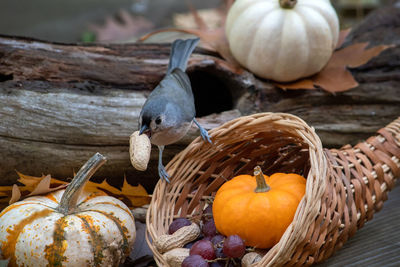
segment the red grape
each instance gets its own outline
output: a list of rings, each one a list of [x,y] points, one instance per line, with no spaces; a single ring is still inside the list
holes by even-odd
[[[216,256],[214,250],[213,244],[208,240],[204,240],[204,239],[196,242],[190,249],[189,255],[199,255],[203,257],[204,259],[211,260],[215,259]]]
[[[184,218],[176,218],[169,226],[168,233],[171,234],[172,234],[179,229],[185,226],[191,225],[191,223],[188,219]]]
[[[238,258],[242,257],[245,253],[245,245],[242,239],[237,235],[231,235],[227,237],[224,242],[223,249],[224,254],[232,258]]]
[[[202,256],[198,255],[191,255],[187,257],[186,257],[182,263],[181,267],[209,267],[209,265],[208,263]]]
[[[203,234],[206,236],[211,236],[211,237],[216,235],[216,228],[215,224],[214,219],[209,219],[211,220],[206,221],[203,226],[202,229]]]

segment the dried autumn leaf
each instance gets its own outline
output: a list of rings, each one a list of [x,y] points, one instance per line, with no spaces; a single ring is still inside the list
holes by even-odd
[[[179,28],[187,28],[185,29],[196,28],[217,29],[223,25],[223,15],[221,15],[221,10],[213,8],[211,9],[205,9],[194,11],[192,7],[190,13],[178,13],[173,15],[173,21],[175,26]],[[196,17],[192,14],[197,11],[198,17]],[[199,16],[201,19],[199,22],[198,18]]]
[[[9,202],[11,198],[10,196],[12,195],[13,186],[0,186],[0,211],[4,208],[9,205]]]
[[[11,194],[11,198],[8,204],[11,204],[19,200],[22,196],[24,197],[36,195],[44,194],[65,188],[67,186],[67,182],[61,181],[54,179],[49,175],[40,177],[36,177],[25,175],[21,173],[17,172],[19,177],[18,182],[22,183],[24,186],[19,187],[15,185],[13,185]]]
[[[119,199],[124,202],[127,206],[132,208],[136,207],[140,207],[146,204],[150,203],[150,197],[144,188],[144,187],[139,184],[138,186],[133,186],[127,183],[126,178],[124,178],[123,185],[121,189],[116,188],[112,186],[105,180],[101,183],[96,183],[89,181],[85,186],[85,190],[91,192],[102,191],[109,195]]]
[[[89,29],[93,31],[96,35],[96,41],[105,42],[113,42],[124,41],[135,38],[152,29],[154,26],[152,22],[141,16],[134,16],[124,10],[120,10],[117,15],[121,19],[117,20],[116,16],[106,18],[104,25],[89,25]]]
[[[49,177],[49,184],[49,188],[56,188],[58,187],[63,188],[60,186],[64,186],[69,183],[64,181],[52,178],[51,177],[50,175],[43,175],[40,177],[31,176],[23,174],[17,171],[17,175],[19,176],[18,182],[22,183],[24,186],[24,190],[28,191],[33,192],[37,186],[41,183],[44,178]],[[55,190],[50,189],[53,191]],[[52,192],[50,191],[49,191],[47,192]]]
[[[61,189],[66,187],[67,185],[68,184],[63,184],[55,187],[51,187],[51,181],[52,179],[50,175],[48,175],[43,178],[40,181],[31,193],[30,192],[27,196],[39,195],[44,194]]]
[[[214,28],[210,28],[202,16],[198,12],[196,9],[189,5],[190,10],[190,14],[195,22],[197,28],[172,28],[157,30],[143,36],[138,40],[143,41],[156,34],[163,32],[167,32],[172,31],[185,33],[195,35],[199,37],[202,42],[202,46],[210,50],[217,52],[225,60],[217,60],[216,63],[223,67],[224,67],[237,74],[241,74],[243,71],[243,69],[233,56],[230,50],[228,41],[225,34],[225,29],[224,29],[226,17],[228,11],[233,2],[230,0],[226,0],[224,7],[222,11],[215,11],[222,15],[220,19],[222,26]]]
[[[10,204],[17,202],[21,197],[21,193],[17,185],[15,183],[12,188],[12,195],[10,200],[9,203]]]
[[[349,34],[351,32],[351,28],[346,28],[348,29],[341,30],[339,33],[338,43],[337,44],[335,49],[337,50],[340,49],[344,42],[346,38]]]
[[[144,187],[139,184],[138,186],[133,186],[128,183],[127,182],[125,178],[124,181],[121,191],[123,195],[128,197],[131,201],[132,205],[132,207],[134,202],[136,204],[133,206],[139,207],[150,203],[151,198],[146,191]]]
[[[27,175],[17,172],[19,176],[18,182],[22,184],[21,186],[14,185],[12,186],[0,186],[0,210],[1,210],[8,205],[13,203],[21,199],[29,196],[46,194],[50,192],[65,188],[68,184],[67,182],[53,178],[49,175],[40,177],[36,177]],[[85,186],[84,190],[91,192],[103,192],[109,195],[117,198],[123,201],[131,208],[143,206],[144,205],[150,203],[150,197],[142,185],[134,186],[130,185],[124,177],[124,182],[121,189],[116,188],[107,183],[105,180],[101,183],[97,183],[89,181]]]
[[[302,79],[291,83],[273,83],[278,87],[285,90],[288,89],[294,90],[297,89],[308,89],[313,90],[315,89],[313,80],[309,79]]]
[[[353,68],[363,65],[386,49],[392,47],[389,45],[382,45],[373,47],[367,49],[368,43],[357,43],[346,47],[335,50],[326,66],[318,73],[310,77],[306,78],[290,83],[275,83],[275,85],[283,89],[314,89],[321,88],[331,93],[338,92],[342,92],[358,86],[358,82],[354,78],[348,68],[348,67]],[[343,43],[345,38],[349,32],[349,29],[341,32],[339,39],[338,46],[339,48]]]

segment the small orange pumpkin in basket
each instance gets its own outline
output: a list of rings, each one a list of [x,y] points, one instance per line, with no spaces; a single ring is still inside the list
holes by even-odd
[[[269,177],[263,174],[260,167],[258,165],[254,170],[254,176],[248,175],[240,175],[223,184],[217,192],[213,205],[213,212],[215,224],[218,231],[226,236],[233,235],[238,235],[245,241],[246,245],[261,248],[269,248],[277,243],[293,219],[298,205],[305,193],[306,179],[298,174],[275,173]]]

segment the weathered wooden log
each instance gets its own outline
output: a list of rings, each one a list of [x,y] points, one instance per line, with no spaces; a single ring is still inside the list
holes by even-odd
[[[130,165],[128,149],[130,134],[137,129],[138,117],[141,107],[149,93],[163,77],[168,61],[170,44],[101,44],[91,45],[61,44],[16,37],[0,36],[0,184],[12,184],[17,178],[15,170],[32,175],[51,174],[55,177],[66,179],[95,152],[100,152],[109,159],[107,164],[97,173],[97,177],[108,177],[111,183],[119,184],[125,174],[130,183],[141,183],[150,191],[158,180],[156,168],[157,150],[153,150],[148,172],[136,172]],[[258,79],[248,72],[238,74],[225,67],[222,60],[214,53],[200,48],[196,49],[189,63],[188,71],[191,78],[196,101],[197,114],[205,128],[209,129],[235,117],[261,111],[288,112],[299,116],[316,128],[326,147],[339,146],[349,143],[353,144],[369,136],[384,125],[396,118],[400,113],[400,47],[389,48],[364,66],[351,70],[360,84],[356,89],[334,95],[318,90],[283,91],[267,81]],[[390,43],[400,44],[400,35],[392,33],[400,30],[400,10],[396,9],[373,24],[362,23],[358,28],[354,29],[346,43],[358,43],[358,35],[364,41],[373,40],[373,44]],[[164,153],[165,163],[199,134],[194,127],[187,136],[178,143],[167,147]],[[364,35],[356,34],[361,31],[368,31],[367,40]],[[382,28],[388,21],[392,27]]]

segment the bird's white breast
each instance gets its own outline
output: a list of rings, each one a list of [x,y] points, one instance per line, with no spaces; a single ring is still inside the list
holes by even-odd
[[[182,123],[180,127],[173,127],[156,132],[152,133],[151,139],[151,143],[160,146],[164,145],[168,145],[176,142],[185,136],[192,124],[192,120],[191,122]]]

